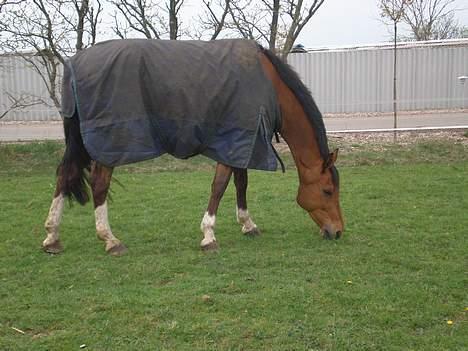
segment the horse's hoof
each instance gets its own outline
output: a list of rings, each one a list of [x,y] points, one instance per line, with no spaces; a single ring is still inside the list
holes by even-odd
[[[217,242],[215,241],[213,241],[205,245],[201,245],[201,249],[205,252],[216,251],[219,249],[219,246]]]
[[[60,241],[61,240],[58,240],[50,244],[48,244],[43,246],[43,251],[50,254],[58,254],[62,252],[63,251],[63,247]]]
[[[107,250],[107,253],[113,256],[121,256],[127,253],[128,250],[126,246],[121,243],[120,243],[116,245]]]
[[[253,228],[253,229],[249,231],[244,233],[245,236],[254,237],[261,235],[261,234],[260,230],[256,227]]]

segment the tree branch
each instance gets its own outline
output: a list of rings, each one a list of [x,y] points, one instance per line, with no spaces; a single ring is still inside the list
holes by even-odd
[[[0,119],[4,118],[8,114],[13,111],[20,109],[22,109],[33,106],[47,103],[43,99],[38,97],[34,97],[28,94],[22,94],[18,97],[15,97],[11,94],[7,92],[3,92],[8,98],[10,104],[0,115]]]

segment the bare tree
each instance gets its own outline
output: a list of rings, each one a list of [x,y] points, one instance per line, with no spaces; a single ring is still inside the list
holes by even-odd
[[[393,73],[393,99],[394,121],[394,129],[398,128],[397,127],[397,50],[398,24],[402,19],[404,15],[405,7],[410,0],[379,0],[379,6],[381,10],[381,15],[383,18],[390,19],[393,25],[394,35],[394,50]],[[396,141],[396,131],[394,131],[394,141]]]
[[[189,36],[197,39],[201,39],[205,38],[210,40],[214,40],[218,38],[223,30],[226,28],[226,24],[230,10],[231,0],[202,0],[204,5],[204,10],[202,14],[198,16],[197,26],[191,29],[193,33],[189,33]]]
[[[0,16],[0,48],[4,51],[15,54],[25,60],[31,68],[39,74],[46,87],[54,106],[58,109],[60,108],[60,83],[60,64],[64,63],[67,57],[84,48],[95,43],[100,16],[102,12],[101,0],[95,1],[96,7],[90,7],[90,0],[32,0],[30,1],[7,1],[2,4]]]
[[[403,13],[403,22],[410,27],[412,39],[419,41],[423,40],[446,39],[455,38],[461,36],[461,29],[454,17],[455,6],[455,0],[413,0],[408,4]]]
[[[264,35],[268,31],[264,29],[265,25],[266,12],[265,9],[259,6],[258,2],[245,1],[241,0],[233,0],[229,9],[231,20],[229,27],[236,30],[243,38],[261,41],[267,41],[267,36]]]
[[[178,39],[179,35],[179,13],[182,6],[184,2],[184,0],[170,0],[168,4],[166,4],[166,7],[168,11],[169,19],[169,30],[170,40],[174,40]]]
[[[294,0],[287,0],[288,8],[287,14],[290,20],[290,24],[285,41],[282,52],[282,56],[285,57],[289,53],[293,46],[297,38],[303,29],[318,10],[323,4],[324,0],[315,0],[308,4],[304,4],[303,0],[292,1]]]
[[[103,14],[103,8],[101,0],[95,0],[92,6],[88,6],[88,10],[86,14],[86,21],[88,24],[88,36],[89,34],[88,46],[92,46],[96,44],[99,32],[98,29],[101,23],[101,17]]]
[[[220,37],[224,31],[226,37],[239,36],[261,42],[284,57],[288,54],[301,32],[322,5],[325,0],[202,0],[204,7],[204,13],[198,17],[197,26],[190,29],[191,33],[186,33],[185,29],[181,27],[180,12],[186,0],[111,0],[116,10],[114,14],[114,31],[121,38],[132,36],[136,33],[148,38],[162,38],[177,39],[184,35],[194,38],[215,40]]]
[[[0,0],[0,12],[1,12],[3,7],[7,5],[11,5],[20,4],[22,2],[27,1],[25,0]]]
[[[186,0],[110,0],[116,10],[114,14],[114,24],[113,31],[121,38],[126,38],[135,34],[139,34],[149,39],[160,39],[166,37],[173,40],[178,39],[181,34],[180,10]]]
[[[276,45],[278,33],[278,25],[280,14],[280,0],[273,0],[270,7],[269,7],[272,13],[270,27],[269,49],[273,51],[273,52],[276,51]]]
[[[14,111],[37,105],[43,105],[48,103],[41,97],[35,97],[30,94],[22,93],[18,95],[14,95],[8,92],[4,91],[3,93],[8,99],[8,105],[4,106],[2,109],[3,112],[0,113],[0,119],[1,119],[11,112]]]
[[[287,57],[299,35],[312,18],[323,4],[325,0],[264,0],[253,2],[246,0],[232,0],[232,5],[230,11],[232,25],[237,31],[243,37],[257,40],[266,43],[269,48],[280,54],[283,58]]]

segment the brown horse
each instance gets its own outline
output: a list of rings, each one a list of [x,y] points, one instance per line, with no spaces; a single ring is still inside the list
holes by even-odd
[[[288,144],[296,164],[299,180],[297,203],[306,211],[319,227],[324,238],[329,239],[339,239],[344,227],[339,201],[339,177],[335,166],[338,150],[330,153],[328,148],[326,133],[321,114],[307,89],[293,70],[285,63],[268,50],[256,46],[255,54],[262,72],[274,89],[274,98],[281,115],[281,123],[277,130]],[[47,236],[43,243],[44,252],[57,253],[62,250],[58,230],[66,197],[73,198],[82,204],[88,201],[87,181],[91,188],[95,211],[96,228],[98,237],[105,242],[105,248],[108,253],[114,255],[123,254],[128,249],[113,235],[108,221],[107,196],[112,176],[113,166],[104,164],[92,157],[89,147],[83,141],[83,134],[80,128],[80,119],[75,111],[73,118],[64,118],[64,125],[66,148],[63,159],[57,170],[57,182],[54,197],[45,225]],[[221,199],[233,173],[237,197],[237,219],[243,233],[247,235],[258,235],[259,231],[248,211],[246,193],[248,181],[247,168],[241,168],[218,162],[212,186],[208,206],[201,223],[202,237],[201,248],[205,250],[218,249],[218,244],[214,232],[217,210]],[[89,170],[89,180],[85,171]]]

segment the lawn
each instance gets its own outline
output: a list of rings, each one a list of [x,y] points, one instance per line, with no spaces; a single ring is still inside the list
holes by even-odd
[[[39,249],[45,235],[43,227],[54,189],[54,169],[62,151],[61,143],[0,145],[0,350],[79,350],[81,345],[88,350],[468,350],[467,250],[468,244],[468,148],[460,143],[427,140],[406,145],[379,145],[378,149],[368,145],[352,144],[339,158],[342,206],[346,220],[345,236],[338,241],[323,241],[309,216],[295,204],[297,178],[290,157],[283,155],[289,170],[285,173],[250,172],[249,209],[263,234],[255,238],[244,237],[235,221],[235,196],[233,186],[229,187],[220,207],[216,231],[221,250],[207,255],[199,250],[201,235],[199,225],[208,200],[213,164],[202,157],[183,162],[169,158],[118,168],[114,176],[122,186],[114,183],[109,217],[114,232],[129,248],[128,254],[117,258],[106,255],[102,243],[96,239],[91,205],[66,207],[60,234],[65,250],[61,255],[47,255]],[[336,140],[335,144],[345,145],[346,141]]]

